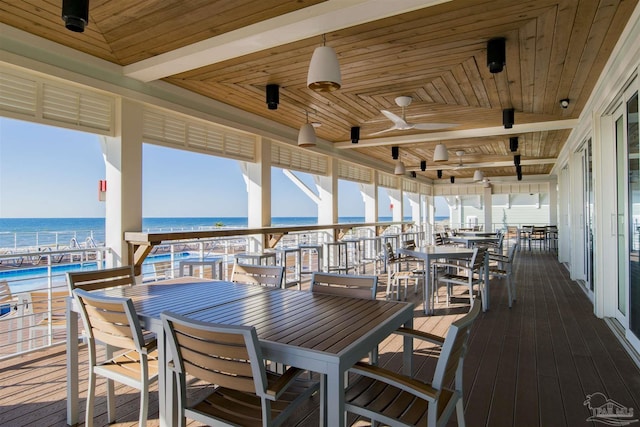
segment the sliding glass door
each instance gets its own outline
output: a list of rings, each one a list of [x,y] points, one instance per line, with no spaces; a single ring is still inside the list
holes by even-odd
[[[640,135],[638,125],[638,91],[625,94],[624,101],[614,114],[617,168],[617,194],[618,280],[617,317],[627,331],[627,337],[637,346],[640,341],[640,142]]]

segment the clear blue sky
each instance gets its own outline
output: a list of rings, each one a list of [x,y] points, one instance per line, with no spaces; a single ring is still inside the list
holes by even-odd
[[[91,134],[4,118],[0,118],[0,218],[29,217],[104,217],[104,204],[97,199],[97,182],[104,178],[105,168],[98,136]],[[245,184],[237,161],[152,145],[143,144],[143,216],[148,217],[230,217],[247,215],[247,201]],[[272,216],[316,216],[316,206],[277,168],[272,169]],[[364,205],[356,183],[339,180],[339,216],[364,216]],[[379,209],[379,216],[390,216],[388,201],[381,199]],[[296,173],[310,188],[315,189],[311,175]],[[408,202],[404,214],[409,215]],[[439,211],[439,215],[449,214]]]

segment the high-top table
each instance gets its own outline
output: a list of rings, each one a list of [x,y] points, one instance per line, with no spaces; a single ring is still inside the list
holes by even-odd
[[[413,249],[399,248],[398,253],[403,255],[410,256],[424,260],[425,265],[423,299],[424,297],[424,306],[425,314],[430,315],[434,312],[431,301],[432,297],[431,293],[433,286],[431,283],[431,277],[430,273],[431,267],[431,262],[438,259],[470,259],[473,254],[473,249],[442,245],[438,246],[427,246],[417,247]],[[485,258],[485,270],[487,272],[488,262]],[[487,273],[484,278],[487,279]]]
[[[143,328],[155,333],[158,337],[159,369],[158,381],[160,426],[176,425],[175,399],[173,377],[166,372],[167,349],[160,317],[162,311],[170,311],[200,320],[222,323],[252,325],[256,327],[265,358],[274,362],[311,370],[321,374],[321,425],[344,427],[344,373],[359,360],[400,326],[412,327],[414,304],[408,303],[351,298],[222,282],[204,281],[192,278],[182,278],[117,289],[94,291],[104,295],[131,298]],[[77,425],[78,405],[78,340],[70,338],[78,336],[78,309],[74,300],[69,297],[67,308],[67,424]],[[411,338],[404,337],[403,369],[406,374],[411,373]]]

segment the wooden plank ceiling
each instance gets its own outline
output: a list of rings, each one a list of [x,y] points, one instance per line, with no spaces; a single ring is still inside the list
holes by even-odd
[[[489,176],[515,175],[515,167],[491,162],[510,161],[514,153],[509,151],[509,136],[518,136],[524,175],[550,173],[553,163],[526,165],[530,161],[557,157],[571,131],[552,122],[578,118],[610,54],[638,0],[457,0],[328,32],[325,43],[337,50],[344,84],[337,92],[315,93],[306,87],[307,68],[314,49],[322,44],[322,37],[308,37],[164,77],[164,81],[297,129],[305,122],[305,111],[311,111],[310,120],[322,123],[316,131],[319,138],[393,166],[390,145],[398,145],[405,165],[422,176],[435,179],[437,167],[445,169],[445,174],[468,179],[478,167]],[[1,22],[125,67],[182,47],[325,2],[318,0],[281,1],[277,0],[90,0],[90,23],[83,34],[66,31],[60,18],[60,0],[0,0]],[[400,116],[401,110],[393,100],[398,96],[412,96],[413,102],[406,109],[406,120],[413,123],[456,123],[455,127],[439,131],[396,131],[370,136],[393,125],[379,110],[386,109]],[[506,66],[501,73],[491,74],[486,64],[486,42],[493,37],[506,37]],[[280,102],[278,110],[268,110],[265,103],[265,86],[270,83],[280,84]],[[448,147],[450,161],[436,165],[431,161],[435,145],[441,141]],[[515,127],[510,135],[502,129],[502,109],[515,108]],[[548,123],[543,131],[518,131],[518,124]],[[350,144],[350,126],[361,126],[360,144]],[[501,129],[474,136],[469,130],[485,128]],[[561,109],[559,99],[570,99],[569,108]],[[427,160],[427,172],[417,168],[421,160]],[[464,150],[461,159],[454,153]]]

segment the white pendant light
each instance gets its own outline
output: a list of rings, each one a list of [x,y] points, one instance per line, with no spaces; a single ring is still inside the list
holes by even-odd
[[[298,147],[312,147],[316,145],[316,137],[313,125],[312,123],[309,123],[308,117],[308,113],[309,112],[305,111],[306,115],[306,123],[301,126],[298,136]]]
[[[433,161],[436,162],[448,161],[449,157],[448,156],[448,152],[446,147],[444,144],[440,143],[440,144],[436,145],[434,152]]]
[[[473,177],[473,181],[478,182],[483,180],[484,179],[484,175],[482,171],[480,170],[475,170]]]
[[[406,173],[406,169],[404,164],[402,161],[398,160],[398,161],[396,164],[394,172],[395,175],[403,175]]]
[[[324,45],[324,34],[323,36],[323,46],[316,48],[312,56],[308,70],[307,85],[311,90],[318,92],[330,92],[341,88],[341,74],[340,67],[337,56],[333,48]]]

